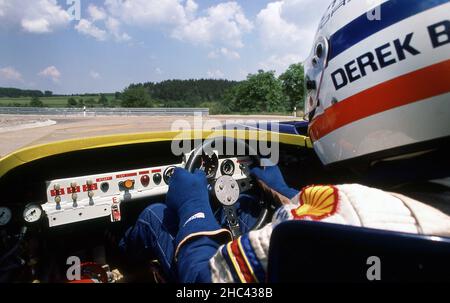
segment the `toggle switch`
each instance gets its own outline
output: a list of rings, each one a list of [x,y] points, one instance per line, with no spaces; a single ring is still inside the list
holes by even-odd
[[[56,208],[57,210],[61,209],[60,202],[61,204],[62,199],[60,195],[64,193],[61,190],[61,188],[60,184],[56,184],[52,187],[54,188],[55,200],[56,204]]]
[[[59,195],[55,197],[56,207],[57,210],[60,210],[61,208],[60,204],[61,202],[61,195],[60,197]]]
[[[87,193],[90,200],[89,203],[89,205],[94,205],[93,199],[92,198],[94,197],[94,193],[93,188],[94,190],[94,185],[92,180],[88,180],[86,181]]]
[[[73,202],[73,206],[74,208],[78,207],[77,200],[78,199],[77,190],[78,185],[77,182],[71,182],[70,186],[71,191],[70,192],[72,193],[71,197]]]
[[[77,200],[78,196],[77,193],[72,193],[72,197],[71,195],[73,202],[73,206],[74,208],[78,206],[77,204]]]

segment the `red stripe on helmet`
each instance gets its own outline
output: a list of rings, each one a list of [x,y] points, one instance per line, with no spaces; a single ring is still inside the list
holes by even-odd
[[[442,62],[420,69],[385,82],[354,95],[327,108],[323,114],[315,118],[310,124],[309,132],[313,142],[344,126],[367,117],[389,110],[439,95],[450,92],[450,59]]]

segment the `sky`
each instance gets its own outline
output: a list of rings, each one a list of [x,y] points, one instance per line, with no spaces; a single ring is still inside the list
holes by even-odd
[[[131,83],[148,82],[157,82],[169,79],[207,78],[241,80],[260,69],[273,70],[279,75],[292,63],[303,62],[310,50],[318,23],[330,0],[282,0],[278,1],[262,0],[221,1],[217,0],[0,0],[0,87],[16,87],[26,89],[50,90],[59,94],[93,93],[121,91]]]

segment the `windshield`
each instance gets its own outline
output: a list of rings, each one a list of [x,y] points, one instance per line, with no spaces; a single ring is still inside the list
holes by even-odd
[[[304,112],[303,63],[313,43],[313,34],[329,1],[307,1],[257,2],[249,1],[202,3],[195,1],[171,1],[163,5],[158,1],[7,1],[0,1],[0,44],[0,158],[28,146],[64,140],[106,135],[171,130],[175,121],[182,120],[193,125],[193,118],[200,115],[222,123],[226,120],[279,121],[302,120]],[[288,32],[277,24],[284,24],[292,30]]]

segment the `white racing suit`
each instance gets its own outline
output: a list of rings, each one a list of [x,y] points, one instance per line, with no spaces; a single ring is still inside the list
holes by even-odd
[[[306,187],[288,203],[279,208],[275,213],[271,222],[261,229],[247,233],[236,239],[221,246],[209,261],[209,268],[212,282],[263,282],[267,281],[268,256],[270,240],[273,229],[282,222],[289,220],[309,220],[387,230],[401,232],[450,237],[450,217],[446,214],[437,209],[402,195],[388,192],[356,184],[348,184],[346,185],[322,185]]]

